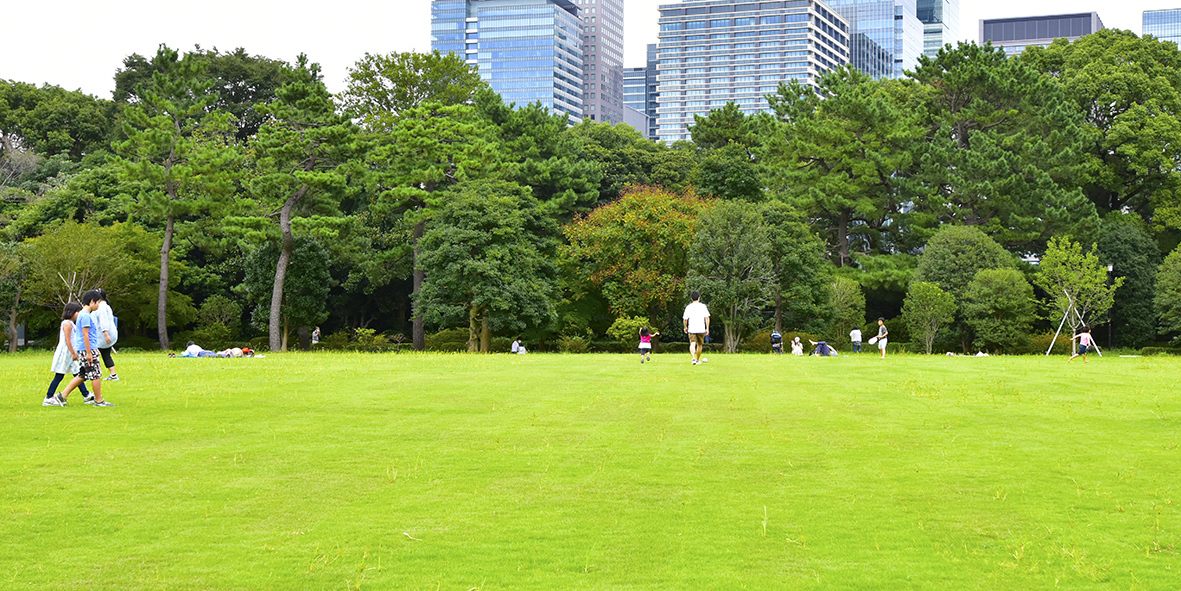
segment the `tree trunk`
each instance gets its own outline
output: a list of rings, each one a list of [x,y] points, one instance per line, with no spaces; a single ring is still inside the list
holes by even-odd
[[[289,327],[290,318],[285,316],[283,319],[283,329],[281,341],[281,345],[280,349],[283,351],[287,351],[288,347]]]
[[[167,218],[164,238],[161,250],[161,260],[158,302],[158,337],[161,349],[167,351],[170,347],[167,317],[167,298],[169,282],[169,264],[170,252],[175,226],[175,217],[170,214]]]
[[[849,258],[849,246],[848,231],[850,212],[848,209],[843,209],[839,215],[838,226],[838,239],[839,267],[845,267]]]
[[[477,352],[479,348],[479,307],[472,305],[469,309],[469,339],[467,343],[467,352],[472,353]]]
[[[283,299],[285,279],[293,248],[294,242],[291,226],[291,214],[295,204],[307,193],[307,186],[303,186],[289,197],[280,212],[280,224],[282,235],[282,246],[276,269],[271,300],[268,331],[270,351],[286,351],[286,331],[280,336],[281,308]]]
[[[774,331],[782,334],[782,306],[783,298],[782,289],[777,287],[775,290],[774,311]]]
[[[480,346],[482,353],[491,353],[491,333],[489,321],[489,312],[486,306],[482,312],[481,321]]]
[[[739,329],[732,324],[728,323],[724,328],[724,334],[725,346],[728,353],[736,353],[741,333]]]
[[[426,223],[420,221],[413,228],[413,277],[412,300],[413,304],[412,333],[413,346],[416,351],[423,351],[425,347],[425,339],[424,320],[420,312],[420,306],[414,299],[421,291],[424,280],[424,273],[419,264],[419,242],[424,233]]]
[[[310,351],[311,349],[310,329],[306,326],[299,327],[297,332],[298,336],[299,347],[301,351]]]
[[[18,289],[14,306],[9,312],[9,321],[7,330],[9,335],[9,342],[8,353],[14,353],[17,351],[18,329],[17,319],[18,317],[18,309],[16,304],[19,304],[20,298],[20,291]]]

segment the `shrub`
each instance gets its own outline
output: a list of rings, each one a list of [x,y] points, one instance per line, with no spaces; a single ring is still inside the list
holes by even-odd
[[[764,331],[751,336],[744,340],[742,344],[742,350],[748,352],[767,353],[771,353],[771,331]],[[788,352],[790,352],[790,346],[787,346]]]
[[[426,347],[427,351],[449,352],[466,351],[469,337],[469,330],[465,328],[453,328],[443,330],[431,335],[427,335],[426,340]]]
[[[491,353],[511,353],[511,346],[513,339],[506,337],[494,337],[491,342]]]
[[[376,333],[375,329],[359,328],[355,332],[355,336],[353,345],[356,350],[365,351],[369,351],[383,347],[387,343],[385,335]]]
[[[1016,350],[1016,352],[1023,354],[1045,355],[1045,353],[1050,346],[1051,341],[1054,337],[1055,332],[1046,332],[1046,333],[1030,335],[1028,346]],[[1052,352],[1054,354],[1070,354],[1071,352],[1069,332],[1059,335]]]
[[[607,335],[628,349],[633,349],[638,347],[639,339],[639,330],[644,327],[648,326],[648,321],[646,318],[638,317],[621,317],[616,320],[607,331]]]
[[[115,346],[116,350],[123,351],[132,348],[148,351],[160,349],[160,345],[157,339],[153,338],[136,335],[121,335]]]
[[[348,348],[351,342],[351,336],[347,330],[341,330],[322,338],[315,347],[330,350],[344,350]]]
[[[1139,354],[1144,356],[1157,355],[1181,355],[1181,348],[1148,346],[1150,347],[1145,347],[1139,350]]]
[[[269,336],[262,336],[254,338],[249,341],[249,347],[256,352],[265,352],[269,351]]]
[[[589,352],[590,342],[586,337],[572,336],[559,338],[558,343],[558,350],[563,353],[571,353],[580,354]]]

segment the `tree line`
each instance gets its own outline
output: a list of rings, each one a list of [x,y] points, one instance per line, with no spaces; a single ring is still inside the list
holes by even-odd
[[[493,337],[520,336],[543,342],[597,338],[637,319],[675,339],[679,309],[691,288],[706,293],[725,347],[733,350],[758,330],[799,331],[839,339],[868,318],[902,319],[892,331],[931,348],[1016,350],[1069,316],[1072,328],[1111,319],[1118,345],[1140,347],[1181,333],[1181,172],[1181,54],[1175,44],[1109,29],[1068,44],[1062,40],[1011,59],[991,46],[948,45],[901,80],[874,81],[851,67],[824,74],[817,90],[791,82],[769,96],[771,111],[750,115],[731,103],[696,118],[691,141],[667,145],[648,141],[630,127],[587,122],[574,125],[540,105],[507,105],[459,57],[435,54],[366,55],[351,68],[345,91],[329,94],[317,66],[302,55],[291,63],[246,53],[196,49],[183,54],[162,45],[154,57],[128,56],[116,73],[113,101],[53,87],[0,80],[0,300],[14,350],[16,325],[47,331],[55,309],[92,286],[106,287],[126,332],[144,335],[167,349],[178,330],[226,343],[264,335],[272,351],[307,342],[309,328],[393,335],[423,349],[428,331],[466,327],[470,351],[489,351]]]

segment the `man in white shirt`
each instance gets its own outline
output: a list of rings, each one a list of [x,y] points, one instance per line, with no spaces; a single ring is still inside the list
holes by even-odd
[[[701,365],[702,355],[706,335],[709,331],[710,315],[706,305],[700,302],[700,291],[693,290],[690,295],[692,301],[686,308],[683,315],[684,332],[689,336],[689,347],[693,365]]]
[[[850,333],[850,339],[853,347],[854,353],[861,353],[862,337],[862,333],[859,328],[854,328]]]

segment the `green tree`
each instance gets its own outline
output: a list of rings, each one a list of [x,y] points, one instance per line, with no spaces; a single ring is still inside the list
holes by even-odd
[[[1159,319],[1159,334],[1163,335],[1181,332],[1181,248],[1170,253],[1165,259],[1158,270],[1156,291],[1154,299],[1154,306],[1156,314]]]
[[[894,97],[896,82],[878,82],[850,66],[834,70],[821,77],[818,92],[794,82],[780,86],[778,94],[768,97],[781,122],[766,146],[764,162],[769,172],[768,185],[811,217],[824,220],[829,243],[835,252],[838,266],[847,266],[851,260],[851,235],[858,231],[868,250],[872,242],[873,228],[883,226],[889,214],[897,211],[900,201],[900,180],[911,165],[912,147],[921,132],[912,112],[902,108]]]
[[[116,230],[67,220],[52,228],[41,236],[27,241],[30,284],[26,293],[40,305],[55,310],[60,310],[69,302],[80,302],[82,293],[101,287],[117,295],[121,293],[127,278],[127,268],[130,263],[119,241]]]
[[[506,105],[499,96],[489,88],[484,88],[476,94],[476,105],[481,115],[496,127],[504,164],[503,176],[531,188],[533,196],[556,214],[587,210],[599,199],[599,185],[602,175],[595,163],[586,159],[584,141],[570,132],[567,115],[554,114],[537,102],[518,108],[515,104]]]
[[[430,53],[394,52],[384,55],[367,54],[350,69],[348,86],[341,97],[349,111],[359,119],[362,126],[371,130],[391,130],[404,113],[431,103],[442,106],[469,105],[475,100],[478,91],[487,87],[474,68],[468,65],[463,57],[452,53],[442,54],[436,50]]]
[[[671,147],[645,139],[639,132],[627,125],[613,125],[585,120],[571,130],[572,134],[584,142],[585,159],[596,164],[601,174],[598,205],[615,201],[631,186],[649,186],[658,187],[674,192],[681,192],[687,189],[697,167],[697,149],[692,143],[679,142]]]
[[[131,196],[131,210],[164,221],[164,238],[160,252],[158,327],[161,348],[169,346],[167,307],[170,256],[178,218],[216,213],[232,196],[240,157],[236,149],[224,141],[232,130],[227,113],[207,110],[217,97],[208,92],[212,84],[205,75],[204,64],[190,54],[179,60],[177,52],[162,44],[153,62],[154,70],[151,84],[138,87],[139,101],[125,106],[123,132],[128,139],[115,145],[126,180],[139,186],[138,193]]]
[[[977,227],[947,225],[942,228],[930,239],[918,261],[913,281],[932,283],[954,296],[962,307],[957,313],[957,321],[949,333],[958,339],[963,350],[967,352],[973,341],[970,325],[962,308],[969,285],[979,271],[988,269],[1015,268],[1017,259]]]
[[[339,113],[319,74],[319,64],[309,64],[306,56],[301,54],[273,104],[259,106],[259,110],[272,118],[261,129],[254,145],[257,173],[249,181],[250,189],[264,206],[271,209],[270,216],[278,215],[281,245],[273,280],[270,303],[266,306],[269,312],[268,332],[271,350],[286,350],[287,326],[282,323],[281,303],[290,299],[284,294],[287,268],[292,259],[295,243],[292,218],[302,212],[312,215],[311,222],[332,223],[322,219],[333,217],[338,210],[340,200],[348,193],[349,171],[360,164],[365,151],[359,128],[345,116]]]
[[[517,333],[531,326],[547,325],[555,319],[557,268],[554,261],[559,228],[525,187],[501,181],[478,181],[462,185],[438,213],[420,242],[423,253],[421,261],[426,280],[416,302],[426,316],[437,324],[446,325],[466,316],[469,329],[468,351],[490,353],[492,332],[505,330]]]
[[[501,157],[496,140],[496,129],[470,105],[444,105],[440,103],[428,103],[404,111],[391,123],[388,131],[375,131],[377,145],[372,152],[371,165],[377,179],[380,198],[375,209],[377,213],[393,211],[403,212],[405,221],[412,227],[413,261],[413,302],[423,301],[416,297],[423,287],[425,274],[420,263],[421,251],[419,242],[425,231],[427,223],[453,193],[451,189],[464,181],[496,177],[500,170]],[[412,340],[416,350],[425,349],[424,316],[416,305],[412,321]]]
[[[720,320],[724,328],[724,346],[728,352],[735,353],[745,330],[758,324],[760,311],[769,300],[775,280],[772,270],[768,229],[759,211],[741,203],[723,201],[714,204],[702,214],[697,234],[688,251],[688,275],[685,288],[701,291],[708,300],[714,318]]]
[[[1084,153],[1090,136],[1081,115],[1059,83],[1041,75],[1021,59],[1007,59],[1003,49],[961,42],[956,49],[942,48],[934,59],[924,55],[911,76],[923,89],[911,109],[921,115],[920,126],[925,132],[925,140],[915,146],[914,156],[920,164],[915,173],[927,189],[913,209],[938,224],[955,223],[976,226],[1007,247],[1039,252],[1049,237],[1097,223],[1095,209],[1078,187],[1088,173]]]
[[[228,329],[231,337],[237,335],[240,327],[242,312],[242,306],[233,300],[223,295],[218,294],[209,297],[201,304],[198,314],[198,321],[201,327],[210,327],[216,325],[221,325]]]
[[[0,244],[0,308],[7,321],[6,329],[9,353],[16,353],[18,338],[17,330],[26,314],[32,309],[32,301],[24,294],[30,273],[30,263],[26,246],[18,243],[5,242]]]
[[[932,347],[939,330],[954,320],[957,308],[954,295],[944,291],[936,284],[925,282],[915,282],[910,285],[903,306],[903,317],[912,337],[922,337],[927,355],[932,354]]]
[[[1162,261],[1159,246],[1149,233],[1145,224],[1137,215],[1113,213],[1106,217],[1097,242],[1100,262],[1113,267],[1113,276],[1123,278],[1123,285],[1116,291],[1114,303],[1110,313],[1115,344],[1124,347],[1139,348],[1151,344],[1155,339],[1157,325],[1153,303],[1156,287],[1157,271]]]
[[[115,127],[115,108],[112,102],[99,99],[78,91],[68,91],[57,86],[45,85],[39,88],[30,84],[0,80],[0,156],[10,154],[22,147],[32,150],[43,156],[64,155],[77,162],[86,155],[106,149],[109,138]]]
[[[1146,36],[1142,38],[1130,31],[1106,28],[1073,43],[1063,39],[1046,48],[1031,47],[1020,59],[1035,69],[1054,78],[1064,90],[1063,96],[1074,111],[1085,117],[1085,153],[1096,170],[1086,178],[1084,189],[1090,200],[1105,212],[1133,210],[1147,222],[1181,229],[1181,55],[1176,44]]]
[[[1047,250],[1039,265],[1040,271],[1035,277],[1035,282],[1049,297],[1048,308],[1051,312],[1051,321],[1061,321],[1064,317],[1067,325],[1071,327],[1073,337],[1081,326],[1089,326],[1106,314],[1113,304],[1116,291],[1122,286],[1124,281],[1122,277],[1115,278],[1111,286],[1107,284],[1108,273],[1106,267],[1100,263],[1097,247],[1093,246],[1089,252],[1084,253],[1080,244],[1067,238],[1054,238],[1049,242]]]
[[[1036,308],[1032,287],[1021,273],[1015,269],[989,269],[978,272],[967,288],[963,303],[965,315],[975,334],[974,344],[977,348],[1011,352],[1028,341],[1028,333],[1035,318]]]
[[[865,322],[865,295],[859,283],[847,277],[836,276],[829,279],[826,283],[826,292],[833,319],[830,331],[836,334],[831,340],[837,343],[848,343],[849,334],[853,328],[863,326]]]
[[[311,238],[298,237],[293,239],[285,271],[284,289],[277,310],[272,309],[275,277],[285,246],[271,242],[267,243],[250,253],[246,259],[244,284],[252,301],[256,303],[255,324],[262,325],[265,318],[268,330],[273,317],[280,317],[279,341],[272,351],[287,350],[292,332],[298,330],[302,335],[310,327],[322,322],[328,317],[327,300],[332,281],[329,271],[329,257],[327,249]]]
[[[783,333],[785,315],[794,322],[795,328],[802,328],[806,319],[819,317],[825,301],[823,285],[826,261],[824,255],[824,243],[811,230],[798,210],[781,201],[768,201],[760,210],[767,228],[772,277],[771,285],[774,308],[774,327],[776,331]]]
[[[217,94],[209,109],[230,113],[235,129],[235,137],[240,142],[246,142],[256,134],[269,117],[257,109],[257,105],[269,103],[275,98],[277,90],[285,83],[289,65],[285,62],[247,53],[243,47],[230,52],[221,52],[216,49],[204,50],[198,45],[191,54],[195,60],[204,64],[204,73],[210,84],[210,92]],[[151,86],[155,72],[166,66],[157,59],[150,60],[138,54],[133,54],[123,59],[123,66],[115,75],[114,101],[123,105],[140,101],[139,86]]]
[[[647,316],[652,327],[663,331],[668,325],[670,304],[683,298],[687,271],[687,252],[697,234],[699,217],[710,205],[692,194],[678,195],[661,189],[641,187],[632,189],[615,202],[601,207],[565,226],[565,233],[569,242],[563,249],[563,254],[579,272],[600,288],[615,316]]]

